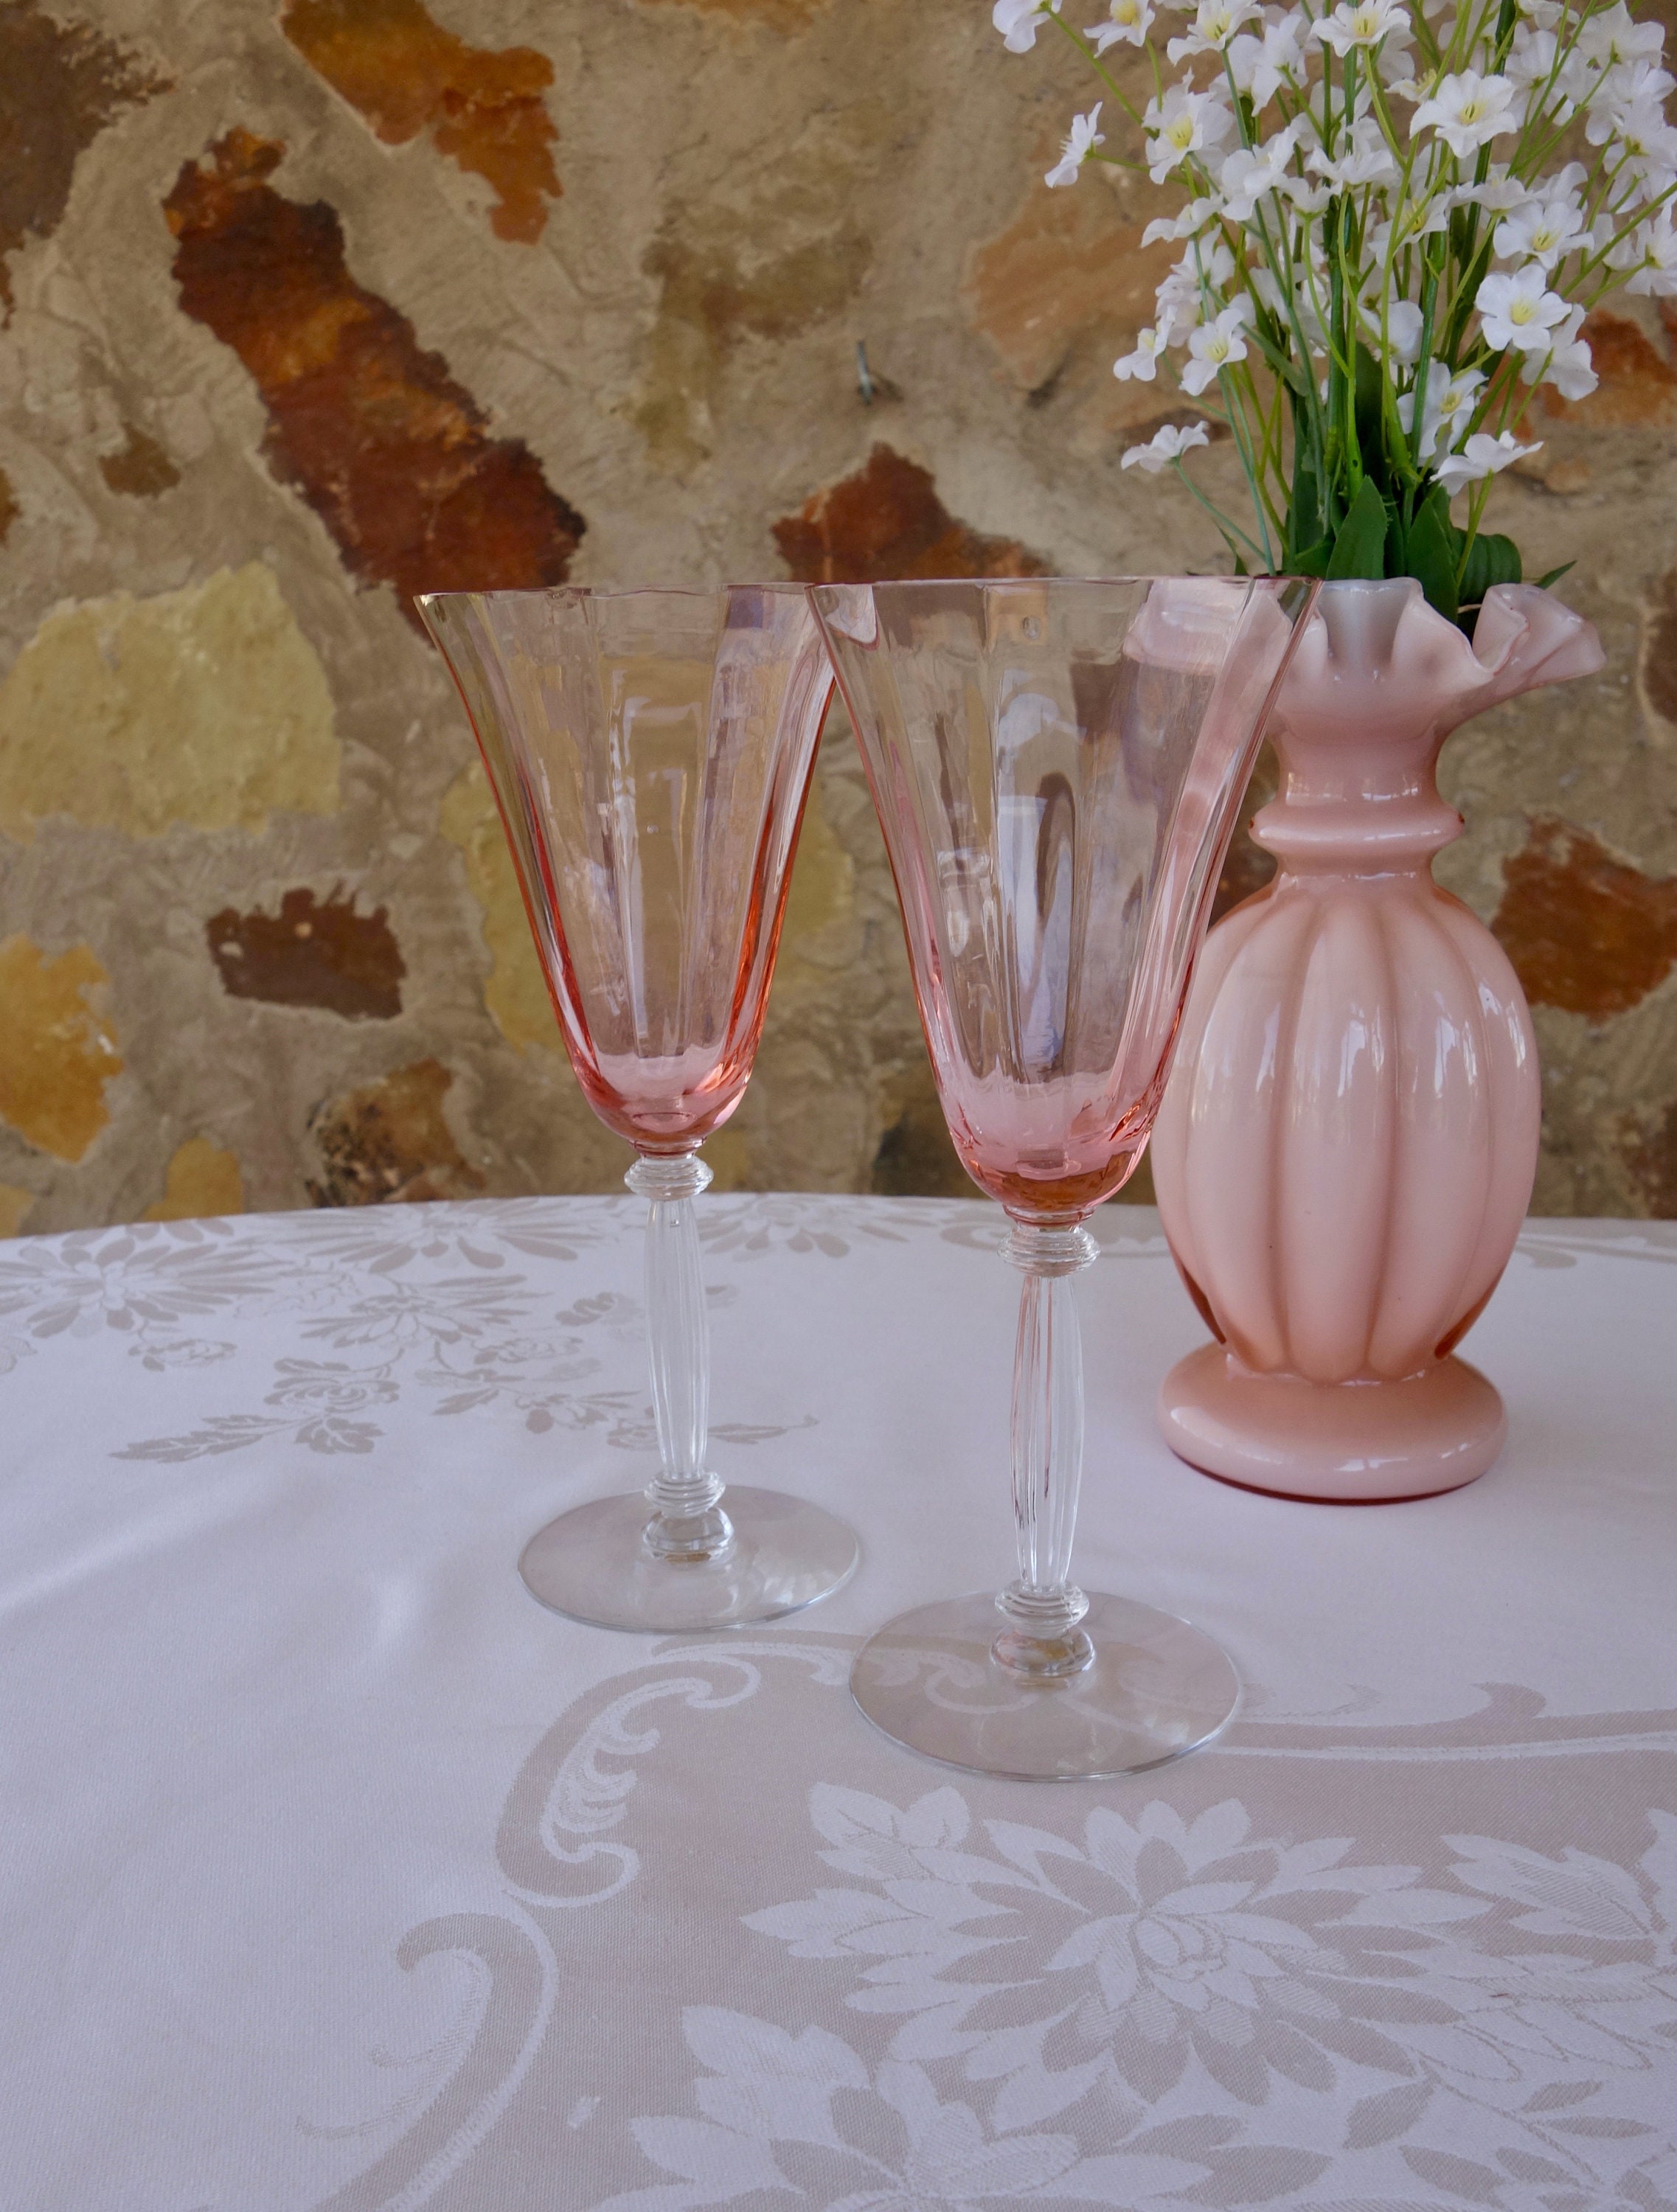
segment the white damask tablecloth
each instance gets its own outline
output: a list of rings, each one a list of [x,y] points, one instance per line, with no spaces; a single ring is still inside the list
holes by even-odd
[[[1249,1686],[1242,1716],[1215,1748],[1122,1784],[1034,1788],[963,1777],[900,1753],[849,1705],[846,1668],[858,1636],[910,1601],[1000,1581],[1011,1568],[1004,1441],[1016,1278],[994,1256],[999,1217],[977,1204],[714,1197],[701,1202],[714,1313],[718,1471],[805,1493],[854,1519],[865,1561],[841,1596],[775,1629],[663,1644],[587,1630],[539,1609],[513,1571],[524,1539],[564,1504],[642,1480],[653,1464],[639,1304],[639,1208],[628,1200],[537,1200],[167,1225],[26,1240],[0,1247],[0,2205],[5,2212],[663,2212],[1283,2205],[1326,2212],[1654,2212],[1677,2201],[1677,1228],[1534,1224],[1470,1348],[1510,1401],[1507,1455],[1470,1491],[1396,1508],[1309,1508],[1220,1487],[1172,1461],[1151,1419],[1157,1376],[1200,1333],[1150,1214],[1108,1207],[1083,1297],[1091,1405],[1079,1577],[1191,1616],[1225,1643]]]

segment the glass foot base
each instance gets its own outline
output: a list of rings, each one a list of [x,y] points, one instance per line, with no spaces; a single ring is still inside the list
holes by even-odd
[[[641,1540],[649,1516],[646,1497],[639,1492],[603,1498],[576,1507],[544,1527],[529,1542],[519,1563],[522,1579],[538,1601],[561,1613],[594,1626],[645,1632],[680,1632],[766,1621],[805,1607],[840,1589],[854,1570],[860,1555],[857,1537],[845,1523],[812,1504],[784,1494],[728,1485],[722,1502],[736,1540],[722,1559],[677,1564],[653,1558]]]
[[[991,1648],[1005,1625],[989,1591],[917,1607],[889,1623],[865,1644],[854,1664],[850,1686],[860,1710],[884,1733],[912,1749],[954,1766],[1020,1780],[1102,1779],[1161,1765],[1211,1741],[1232,1717],[1239,1699],[1239,1679],[1230,1659],[1209,1637],[1182,1620],[1122,1597],[1092,1594],[1080,1627],[1094,1644],[1094,1662],[1079,1672],[1036,1684],[1023,1683],[993,1658]]]

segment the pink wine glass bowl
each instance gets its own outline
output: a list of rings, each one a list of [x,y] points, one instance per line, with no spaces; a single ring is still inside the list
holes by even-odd
[[[1188,1624],[1120,1598],[1087,1597],[1067,1580],[1082,1455],[1083,1397],[1073,1278],[1097,1254],[1084,1218],[1123,1184],[1139,1160],[1156,1114],[1222,860],[1267,713],[1316,588],[1291,580],[1031,580],[810,587],[860,745],[898,891],[920,1014],[951,1139],[969,1174],[1012,1218],[1004,1254],[1024,1274],[1014,1376],[1012,1463],[1020,1574],[1006,1591],[920,1607],[877,1634],[857,1659],[852,1690],[884,1732],[955,1765],[1032,1778],[1092,1778],[1155,1764],[1209,1739],[1233,1711],[1238,1682],[1219,1648]]]
[[[575,1505],[532,1538],[520,1566],[532,1591],[556,1610],[601,1625],[669,1632],[765,1620],[815,1601],[846,1580],[858,1557],[854,1533],[812,1504],[770,1492],[729,1488],[708,1469],[708,1336],[694,1200],[712,1179],[697,1148],[734,1111],[745,1089],[761,1032],[793,854],[833,677],[802,588],[775,584],[707,591],[608,592],[578,588],[425,595],[419,610],[453,673],[487,767],[565,1047],[590,1105],[639,1155],[625,1180],[647,1203],[646,1284],[653,1409],[662,1468],[644,1493]]]

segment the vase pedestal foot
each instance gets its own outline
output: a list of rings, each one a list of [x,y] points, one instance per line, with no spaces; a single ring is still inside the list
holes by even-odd
[[[1165,1439],[1176,1455],[1202,1472],[1249,1487],[1300,1499],[1359,1503],[1418,1498],[1461,1486],[1485,1473],[1498,1456],[1506,1436],[1506,1414],[1498,1391],[1476,1369],[1452,1356],[1405,1380],[1319,1384],[1296,1376],[1255,1374],[1218,1345],[1208,1344],[1176,1364],[1161,1385],[1157,1412]]]

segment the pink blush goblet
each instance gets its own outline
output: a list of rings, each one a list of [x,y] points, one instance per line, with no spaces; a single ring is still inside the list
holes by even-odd
[[[848,1526],[805,1500],[725,1484],[708,1468],[709,1341],[694,1200],[713,1179],[698,1147],[734,1111],[746,1086],[761,1031],[795,845],[833,678],[801,588],[771,586],[617,593],[576,588],[423,595],[419,611],[453,674],[490,777],[554,1007],[574,1070],[596,1115],[637,1150],[628,1187],[647,1201],[645,1272],[652,1400],[661,1467],[646,1491],[579,1504],[536,1533],[520,1561],[526,1584],[547,1606],[594,1625],[668,1633],[769,1620],[829,1595],[854,1571],[859,1547]]]
[[[1224,851],[1267,715],[1316,589],[1289,579],[1042,580],[809,587],[860,746],[899,895],[916,996],[941,1103],[963,1164],[1010,1218],[1003,1255],[1024,1276],[1014,1370],[1012,1451],[1018,1574],[1007,1588],[920,1606],[881,1629],[857,1656],[851,1689],[864,1714],[898,1741],[956,1766],[1024,1778],[1097,1778],[1160,1764],[1210,1740],[1235,1710],[1239,1680],[1221,1648],[1188,1623],[1122,1597],[1084,1594],[1068,1579],[1083,1452],[1084,1401],[1074,1277],[1097,1255],[1085,1218],[1133,1173],[1148,1139]]]

